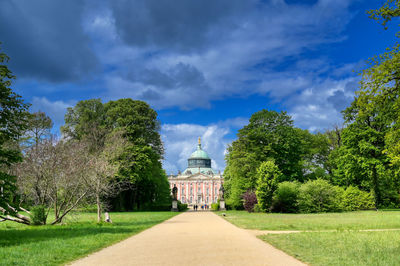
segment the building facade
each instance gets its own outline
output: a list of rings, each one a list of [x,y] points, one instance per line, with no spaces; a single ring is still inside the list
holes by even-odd
[[[207,152],[202,149],[200,139],[199,139],[197,149],[190,157],[188,160],[188,166],[182,173],[178,173],[178,175],[172,175],[168,176],[171,191],[174,186],[178,188],[177,199],[183,203],[187,203],[189,207],[193,207],[195,204],[200,205],[211,205],[211,203],[218,203],[219,191],[223,182],[223,177],[219,171],[218,173],[212,169],[211,160]]]

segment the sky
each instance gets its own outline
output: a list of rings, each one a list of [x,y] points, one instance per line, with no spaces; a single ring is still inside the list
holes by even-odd
[[[63,125],[66,108],[73,106],[80,100],[99,98],[105,102],[127,97],[148,102],[158,113],[161,124],[161,136],[165,146],[165,158],[163,165],[169,175],[186,169],[187,159],[196,148],[198,136],[202,138],[203,147],[213,159],[213,168],[222,171],[225,166],[224,158],[227,145],[235,140],[237,131],[245,125],[252,114],[263,109],[285,111],[292,116],[295,126],[315,132],[321,132],[343,122],[340,111],[350,104],[359,85],[359,72],[367,67],[366,60],[384,51],[395,43],[395,25],[386,30],[378,23],[368,18],[366,10],[379,8],[385,1],[381,0],[150,0],[0,0],[0,39],[2,51],[10,57],[9,67],[18,78],[11,87],[30,104],[32,111],[44,111],[54,120],[54,133]]]

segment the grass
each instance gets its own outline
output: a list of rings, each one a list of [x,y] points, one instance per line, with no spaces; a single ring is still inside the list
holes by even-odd
[[[226,216],[225,219],[239,227],[247,229],[270,230],[304,230],[308,231],[329,230],[351,230],[374,229],[391,229],[400,228],[400,211],[362,211],[356,212],[334,213],[306,214],[282,214],[250,213],[243,211],[225,211]],[[220,216],[223,212],[219,212]]]
[[[312,231],[308,232],[282,234],[271,234],[258,236],[263,240],[291,255],[311,265],[399,265],[400,259],[400,231],[358,231],[369,229],[400,229],[400,211],[395,211],[368,211],[337,213],[303,214],[282,214],[248,213],[244,211],[226,211],[225,219],[238,226],[247,229],[270,230],[289,230]],[[332,230],[334,231],[316,232],[324,230]]]
[[[266,235],[260,236],[261,239],[270,243],[276,247],[297,258],[311,265],[399,265],[400,259],[400,231],[394,231],[364,232],[350,231],[342,232],[313,232],[272,235]]]
[[[27,226],[10,222],[4,222],[0,223],[0,265],[57,265],[69,262],[117,242],[172,217],[178,213],[171,212],[134,212],[130,213],[111,213],[113,224],[97,223],[97,218],[95,213],[76,213],[72,214],[68,217],[63,225]]]

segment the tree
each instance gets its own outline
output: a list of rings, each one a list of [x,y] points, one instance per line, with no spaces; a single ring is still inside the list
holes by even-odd
[[[262,211],[270,211],[272,206],[272,202],[273,194],[277,187],[279,182],[279,180],[282,174],[277,165],[272,160],[268,160],[270,161],[263,162],[257,170],[257,186],[256,193],[258,204],[259,209]]]
[[[392,166],[399,167],[399,142],[400,130],[400,58],[399,43],[383,54],[369,60],[370,67],[362,72],[362,78],[359,91],[356,92],[356,96],[350,107],[344,111],[346,126],[342,133],[342,140],[343,144],[339,151],[338,175],[342,175],[347,185],[352,184],[364,189],[371,189],[374,193],[376,206],[385,205],[385,201],[393,201],[397,196],[393,196],[393,191],[398,182],[399,172]],[[385,27],[391,19],[400,16],[400,0],[388,0],[380,9],[368,11],[372,19],[380,20]]]
[[[12,142],[16,142],[23,133],[27,125],[26,115],[28,107],[24,102],[20,96],[13,92],[11,88],[12,80],[16,78],[9,69],[6,64],[10,58],[5,54],[0,52],[0,215],[0,219],[7,220],[12,220],[25,223],[30,220],[26,217],[19,214],[16,208],[11,206],[15,195],[15,177],[10,174],[10,166],[20,161],[22,157],[17,145],[12,145]]]
[[[301,138],[298,130],[293,127],[293,122],[290,116],[283,112],[279,113],[275,111],[262,110],[252,115],[248,125],[238,131],[238,139],[231,144],[228,148],[228,153],[225,158],[227,165],[224,174],[227,193],[227,204],[234,208],[242,208],[242,194],[248,190],[255,190],[257,185],[257,170],[262,162],[272,159],[282,172],[282,181],[287,180],[303,180],[302,167],[302,162],[304,150],[302,146]]]
[[[16,171],[18,178],[18,186],[22,195],[34,200],[35,205],[43,205],[47,206],[47,213],[52,209],[54,213],[54,219],[51,224],[59,223],[68,213],[79,205],[83,199],[88,196],[90,192],[90,188],[87,182],[89,173],[88,168],[90,158],[88,151],[89,148],[81,142],[75,141],[58,141],[54,138],[40,140],[38,144],[33,146],[25,151],[24,160],[16,167]]]
[[[169,194],[169,187],[166,175],[162,168],[161,161],[163,153],[163,147],[159,132],[160,128],[160,124],[157,118],[157,114],[147,103],[130,99],[121,99],[103,104],[98,98],[90,100],[78,102],[76,106],[68,109],[65,119],[65,124],[62,128],[63,133],[67,135],[71,139],[88,142],[92,156],[100,156],[105,148],[105,142],[108,137],[117,132],[123,131],[122,137],[127,140],[123,150],[118,158],[118,171],[114,178],[109,182],[122,182],[128,185],[124,191],[120,191],[119,195],[110,198],[114,209],[125,210],[129,210],[135,208],[140,208],[141,205],[168,200]]]
[[[85,177],[87,178],[86,183],[90,189],[90,193],[95,199],[97,208],[98,222],[101,222],[101,218],[102,210],[105,208],[104,203],[108,198],[116,195],[123,190],[121,182],[119,182],[113,177],[117,174],[119,165],[116,162],[118,158],[121,154],[127,142],[122,136],[122,132],[117,132],[107,137],[105,142],[104,149],[99,153],[89,155],[90,157],[89,164],[89,174]],[[107,209],[106,211],[106,222],[110,221],[109,215],[107,215]]]
[[[26,141],[28,145],[37,145],[41,140],[45,138],[49,138],[51,134],[51,128],[53,127],[53,123],[50,117],[45,114],[44,112],[39,111],[28,115],[28,119],[27,130],[25,131],[25,135]]]

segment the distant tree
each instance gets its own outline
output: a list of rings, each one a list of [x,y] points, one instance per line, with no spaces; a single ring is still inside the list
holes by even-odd
[[[282,175],[282,174],[277,165],[272,160],[268,160],[270,161],[263,162],[257,170],[257,186],[256,193],[258,204],[258,208],[262,211],[270,211],[272,206],[273,193],[274,193],[278,186],[279,181]]]
[[[39,143],[43,138],[48,138],[51,134],[51,128],[53,127],[53,123],[50,117],[45,114],[44,112],[38,111],[39,112],[31,113],[28,116],[28,122],[27,129],[25,132],[25,137],[27,140],[28,144],[35,145]]]
[[[257,175],[256,171],[262,162],[272,159],[282,172],[282,181],[287,180],[303,180],[302,168],[304,148],[302,146],[301,137],[298,130],[293,127],[293,122],[290,116],[283,112],[278,113],[274,111],[262,110],[252,115],[248,125],[238,131],[238,139],[231,144],[228,148],[228,153],[225,158],[227,165],[224,174],[227,193],[227,203],[234,208],[243,208],[242,199],[242,194],[248,190],[256,189],[257,185]]]
[[[0,52],[0,220],[11,220],[24,223],[28,223],[30,219],[18,213],[18,208],[12,206],[13,200],[15,196],[15,177],[10,172],[10,167],[17,162],[21,161],[22,157],[17,145],[12,144],[17,141],[23,133],[27,126],[27,118],[26,118],[28,106],[24,102],[20,96],[13,92],[11,88],[12,80],[16,78],[9,69],[6,64],[10,58],[5,54]]]

